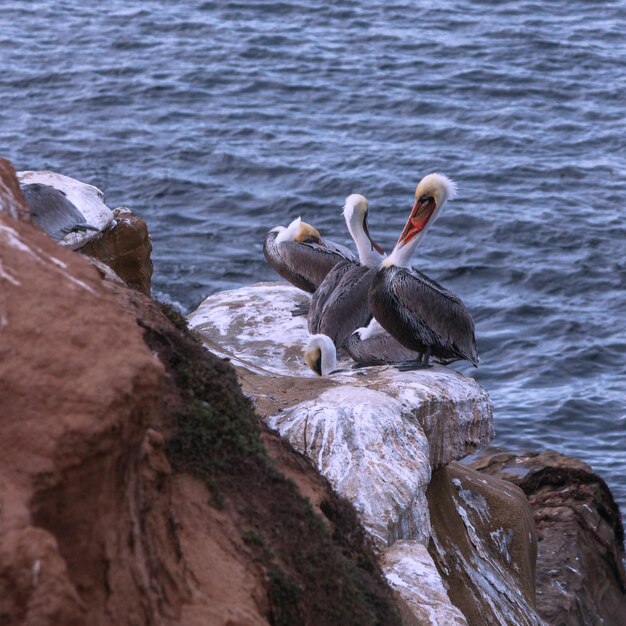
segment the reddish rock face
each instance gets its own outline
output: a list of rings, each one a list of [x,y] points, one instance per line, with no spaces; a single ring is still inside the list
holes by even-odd
[[[518,485],[525,492],[532,509],[538,535],[537,580],[537,612],[550,626],[573,626],[599,623],[618,626],[626,623],[626,578],[624,572],[623,528],[619,511],[608,488],[602,479],[583,462],[552,451],[539,453],[506,451],[492,448],[481,453],[471,464],[475,469]]]
[[[4,213],[15,219],[30,222],[30,213],[16,177],[15,170],[12,165],[7,159],[0,157],[0,213]]]
[[[180,330],[186,323],[170,313],[173,323],[153,301],[115,281],[108,280],[85,258],[60,246],[30,224],[14,220],[20,200],[7,192],[0,218],[0,546],[0,621],[3,625],[82,626],[266,625],[270,623],[297,623],[296,613],[308,624],[400,624],[352,510],[338,500],[319,476],[304,492],[320,490],[318,511],[325,511],[328,527],[315,516],[292,482],[284,478],[265,454],[252,408],[240,391],[231,364],[213,356]],[[315,470],[297,457],[294,472],[303,485]],[[221,486],[219,507],[206,485],[210,473]],[[295,458],[294,453],[275,441],[282,457]],[[192,432],[180,432],[181,414]],[[225,455],[225,440],[237,449]]]
[[[102,261],[110,267],[130,286],[149,296],[153,266],[150,258],[152,246],[146,223],[127,209],[123,208],[114,209],[114,224],[77,251],[83,254],[92,256]]]
[[[96,270],[77,255],[62,248],[31,225],[0,214],[0,430],[0,493],[2,517],[0,532],[0,611],[6,623],[55,624],[101,623],[90,618],[92,608],[111,599],[110,610],[122,620],[125,611],[133,610],[143,624],[141,607],[121,600],[135,595],[148,605],[152,599],[142,588],[148,577],[128,565],[142,545],[133,479],[149,416],[155,413],[164,369],[158,359],[149,351],[133,318],[124,313]],[[19,196],[6,213],[14,215],[19,206]]]

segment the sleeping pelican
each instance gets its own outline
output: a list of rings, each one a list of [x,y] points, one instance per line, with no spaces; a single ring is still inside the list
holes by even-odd
[[[382,328],[376,319],[372,319],[368,325],[357,329],[344,341],[343,347],[357,364],[365,366],[371,366],[416,360],[419,355],[414,351],[410,350],[402,345],[386,331]]]
[[[281,276],[295,286],[310,293],[314,292],[331,269],[338,263],[345,260],[355,260],[354,254],[347,248],[339,244],[323,239],[315,228],[297,218],[290,223],[288,227],[278,226],[269,231],[264,243],[263,250],[266,259],[270,266]]]
[[[424,274],[409,267],[409,262],[418,244],[447,201],[456,196],[456,185],[441,174],[430,174],[421,181],[416,190],[415,201],[408,219],[397,243],[389,257],[383,261],[371,285],[368,300],[373,315],[383,328],[408,349],[420,353],[421,357],[405,363],[402,369],[416,369],[427,366],[431,355],[447,362],[466,358],[477,367],[478,357],[474,333],[474,324],[470,314],[460,298]]]
[[[370,237],[367,225],[368,204],[366,198],[358,194],[351,194],[346,200],[344,211],[345,220],[359,252],[359,263],[344,261],[334,266],[312,297],[308,317],[308,328],[310,333],[327,335],[332,339],[336,346],[340,347],[349,334],[359,327],[365,326],[371,317],[367,303],[367,294],[377,267],[384,258],[384,252]]]
[[[334,344],[330,338],[322,334],[310,336],[308,344],[304,347],[304,360],[311,370],[320,376],[328,375],[336,369],[336,352]]]
[[[384,365],[416,359],[417,354],[403,346],[387,333],[376,320],[372,319],[367,327],[362,327],[354,331],[344,343],[344,347],[357,366],[373,366]],[[340,371],[336,369],[336,348],[331,338],[323,334],[312,335],[303,351],[305,363],[316,373],[321,376]]]
[[[32,221],[48,234],[54,241],[60,241],[71,232],[90,230],[99,232],[100,228],[88,224],[84,216],[74,204],[69,200],[64,192],[52,186],[39,183],[23,184],[21,188],[31,213]]]

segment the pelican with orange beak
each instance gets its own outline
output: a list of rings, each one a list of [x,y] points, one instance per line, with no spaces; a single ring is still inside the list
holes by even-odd
[[[393,251],[381,264],[369,289],[368,300],[371,312],[380,325],[403,346],[419,354],[419,358],[403,363],[399,369],[407,370],[428,367],[430,356],[436,357],[443,362],[465,359],[477,366],[478,358],[472,317],[460,298],[424,274],[409,267],[410,260],[419,243],[448,200],[456,197],[456,185],[444,175],[433,173],[424,177],[417,187],[415,194],[415,202],[405,226]]]

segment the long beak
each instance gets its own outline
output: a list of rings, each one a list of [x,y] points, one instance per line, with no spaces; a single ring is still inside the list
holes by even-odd
[[[377,251],[379,254],[383,255],[385,254],[384,249],[375,242],[374,242],[369,233],[367,219],[367,214],[366,212],[363,221],[363,229],[366,235],[370,242],[372,249]]]
[[[409,240],[422,231],[427,224],[435,210],[436,204],[433,198],[429,198],[421,202],[416,199],[408,219],[400,236],[397,243]]]

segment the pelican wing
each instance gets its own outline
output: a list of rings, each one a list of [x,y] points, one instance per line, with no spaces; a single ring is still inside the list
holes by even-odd
[[[334,291],[352,264],[350,261],[344,260],[336,264],[329,272],[312,296],[309,308],[308,319],[308,329],[311,334],[320,334],[319,329],[323,311],[326,304]]]
[[[330,336],[338,347],[341,347],[344,341],[354,330],[368,324],[372,316],[369,308],[367,295],[377,270],[355,263],[346,264],[338,284],[327,299],[319,317],[319,332]]]
[[[347,260],[355,262],[358,262],[358,259],[350,249],[343,245],[332,241],[322,238],[319,243],[320,246],[326,247],[334,252],[335,252],[343,257]]]
[[[277,231],[270,231],[265,240],[263,249],[266,260],[277,273],[295,286],[312,294],[321,283],[327,274],[336,264],[345,259],[339,253],[318,243],[304,242],[284,242],[276,243]]]
[[[423,273],[413,269],[399,269],[390,285],[392,293],[404,316],[410,319],[416,333],[424,336],[426,345],[437,343],[450,349],[461,357],[469,360],[476,365],[478,360],[473,321],[469,312],[460,298]]]
[[[403,346],[394,338],[385,331],[362,340],[357,332],[353,333],[345,340],[343,346],[353,360],[362,365],[381,365],[401,361],[415,360],[417,356],[417,353]]]
[[[59,241],[72,231],[83,229],[100,230],[87,224],[84,216],[68,198],[64,192],[51,186],[38,183],[34,183],[20,186],[29,207],[34,223],[38,225],[55,240]]]
[[[311,283],[317,289],[331,269],[338,263],[344,260],[344,257],[337,252],[329,248],[316,243],[290,242],[280,243],[279,246],[281,256],[287,265],[294,271],[307,278]]]

